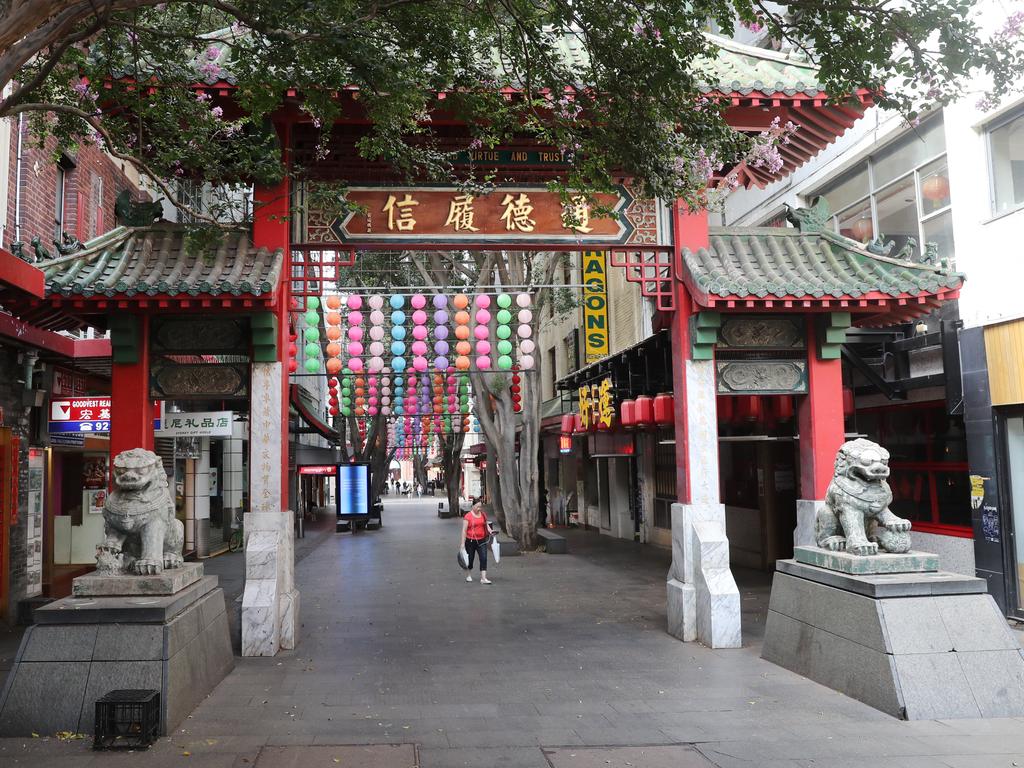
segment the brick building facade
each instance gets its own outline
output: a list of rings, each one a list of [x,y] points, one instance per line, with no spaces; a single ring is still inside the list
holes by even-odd
[[[125,163],[115,160],[93,145],[80,147],[75,154],[57,154],[52,139],[43,149],[36,145],[29,131],[28,121],[12,120],[9,147],[6,160],[8,167],[6,197],[6,215],[2,219],[3,232],[0,242],[7,249],[18,237],[27,244],[37,235],[50,252],[54,251],[52,240],[59,236],[59,232],[66,232],[84,241],[103,233],[115,226],[114,205],[117,195],[129,188],[137,198],[140,194],[134,175]],[[18,191],[18,134],[21,130],[20,201]],[[16,219],[20,209],[20,222]]]

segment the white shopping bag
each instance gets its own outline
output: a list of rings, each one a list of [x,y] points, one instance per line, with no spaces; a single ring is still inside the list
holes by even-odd
[[[493,559],[495,564],[500,563],[500,544],[497,538],[497,530],[492,523],[488,522],[488,530],[490,534],[490,546]]]
[[[459,549],[457,556],[458,563],[461,568],[465,570],[469,570],[469,561],[468,554],[464,546]]]

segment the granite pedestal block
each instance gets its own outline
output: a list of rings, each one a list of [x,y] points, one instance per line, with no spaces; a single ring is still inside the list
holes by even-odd
[[[943,572],[927,573],[850,575],[790,561],[779,561],[772,587],[762,657],[896,717],[913,720],[991,717],[1018,717],[1024,715],[1024,654],[992,597],[985,592],[984,580]]]
[[[97,596],[135,596],[172,595],[201,579],[204,573],[203,564],[190,562],[178,568],[164,569],[160,574],[141,576],[107,574],[94,572],[75,578],[72,583],[72,595],[76,597]]]
[[[855,555],[844,551],[831,551],[815,546],[796,546],[794,550],[794,558],[797,562],[851,574],[904,573],[933,572],[939,569],[938,555],[922,552],[910,552],[899,554],[885,552],[870,556]]]
[[[60,731],[89,734],[93,731],[95,701],[114,689],[154,689],[160,691],[161,735],[169,734],[234,667],[223,592],[214,576],[206,576],[173,596],[64,598],[35,611],[37,624],[27,629],[0,698],[0,736],[52,735]]]

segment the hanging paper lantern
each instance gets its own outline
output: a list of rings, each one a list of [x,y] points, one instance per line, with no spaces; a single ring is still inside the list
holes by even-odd
[[[517,329],[517,335],[522,339],[526,339],[530,337],[532,333],[531,325],[524,324],[520,324]]]
[[[362,300],[361,296],[353,294],[348,297],[347,301],[347,305],[350,310],[359,310],[362,305]]]
[[[506,355],[503,355],[498,358],[497,362],[498,368],[504,370],[508,370],[512,368],[512,360],[510,356]]]
[[[341,345],[336,342],[331,342],[326,345],[325,352],[328,357],[338,357],[341,353]]]
[[[331,326],[326,329],[326,335],[329,340],[333,340],[335,341],[341,338],[342,332],[340,328],[335,326]]]
[[[396,310],[400,309],[405,305],[404,296],[400,295],[392,295],[389,300],[389,304],[391,308]]]
[[[330,311],[325,316],[325,323],[329,326],[335,326],[340,325],[341,321],[341,313],[334,311]]]
[[[519,362],[520,366],[523,370],[531,370],[534,366],[534,358],[530,355],[522,355]]]
[[[335,295],[331,295],[325,299],[325,303],[328,309],[335,310],[339,309],[341,305],[341,300],[339,296]]]
[[[315,310],[310,309],[306,312],[304,316],[305,321],[308,326],[317,326],[319,322],[319,313]]]
[[[481,355],[476,358],[476,362],[477,368],[482,370],[486,370],[490,369],[491,365],[491,361],[488,355]]]
[[[305,357],[309,358],[313,358],[318,357],[320,350],[319,345],[313,342],[310,342],[305,345],[304,349]]]
[[[380,295],[375,294],[368,296],[367,303],[371,310],[379,310],[383,307],[384,303],[384,297]]]
[[[520,341],[519,347],[520,351],[524,354],[533,354],[535,347],[535,342],[531,339],[524,339]]]
[[[316,296],[312,296],[306,298],[306,306],[307,310],[314,310],[319,308],[320,304],[319,300]]]
[[[320,369],[320,364],[318,359],[310,358],[305,361],[304,366],[305,370],[310,373],[317,373]]]
[[[296,373],[298,366],[297,360],[292,359],[288,361],[288,369],[289,373]]]
[[[522,309],[517,313],[517,318],[520,324],[529,324],[532,320],[532,314],[531,310],[527,309]]]
[[[304,331],[304,338],[308,341],[315,341],[319,339],[319,330],[314,327],[307,327]]]
[[[426,298],[421,294],[416,294],[411,297],[410,302],[414,309],[418,310],[423,308],[426,304]]]

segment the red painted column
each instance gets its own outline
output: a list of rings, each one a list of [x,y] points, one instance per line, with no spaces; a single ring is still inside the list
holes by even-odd
[[[690,356],[690,334],[689,323],[692,310],[692,301],[688,291],[681,279],[684,269],[682,254],[684,247],[693,250],[709,247],[709,224],[706,210],[690,213],[682,202],[676,201],[672,211],[675,279],[673,285],[675,308],[671,321],[672,372],[675,420],[676,485],[678,502],[687,503],[691,500],[687,455],[686,390],[684,363]]]
[[[808,395],[802,398],[799,411],[799,437],[801,484],[801,498],[808,500],[823,500],[833,473],[835,456],[844,439],[845,430],[844,421],[841,360],[820,360],[817,353],[816,326],[813,315],[806,318],[807,336]]]
[[[290,212],[291,193],[290,180],[287,174],[278,184],[271,186],[255,186],[254,194],[253,246],[275,250],[280,248],[285,250],[285,266],[282,270],[282,279],[276,295],[276,312],[278,324],[278,358],[282,366],[281,483],[282,509],[287,509],[289,502],[289,444],[288,421],[289,393],[288,354],[288,325],[291,297],[288,277],[290,273],[289,262],[291,217]],[[286,123],[277,126],[280,141],[283,148],[282,159],[286,172],[290,165],[290,126]]]
[[[149,318],[144,315],[138,318],[138,361],[134,363],[112,363],[110,454],[112,458],[122,451],[138,448],[153,449],[154,443],[152,402],[149,385],[150,364],[149,357]]]

